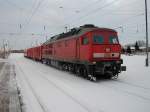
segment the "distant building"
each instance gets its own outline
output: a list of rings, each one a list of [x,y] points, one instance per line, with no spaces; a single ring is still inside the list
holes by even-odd
[[[131,53],[131,54],[140,53],[141,52],[142,53],[146,52],[146,47],[142,46],[141,48],[140,46],[138,51],[136,51],[134,46],[132,46],[130,47]],[[129,47],[127,46],[122,46],[122,52],[123,54],[127,54],[128,52],[127,48]],[[150,52],[150,46],[148,49],[148,52]]]
[[[24,53],[24,50],[12,50],[9,52],[14,53]]]
[[[135,51],[135,47],[131,46],[130,49],[131,49],[131,53],[135,53],[136,49]]]
[[[140,47],[140,49],[142,52],[146,52],[146,47]],[[150,46],[148,49],[148,52],[150,52]]]

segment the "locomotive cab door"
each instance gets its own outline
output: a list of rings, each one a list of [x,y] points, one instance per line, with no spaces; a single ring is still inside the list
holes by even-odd
[[[76,41],[76,58],[79,59],[80,59],[80,42],[79,37]]]

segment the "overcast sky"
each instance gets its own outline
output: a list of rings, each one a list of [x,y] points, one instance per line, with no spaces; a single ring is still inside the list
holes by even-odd
[[[77,27],[87,23],[90,24],[94,24],[99,27],[116,28],[119,34],[120,43],[124,45],[128,43],[132,43],[138,40],[145,40],[145,27],[144,4],[144,0],[0,0],[0,48],[4,39],[5,42],[9,42],[10,47],[14,49],[20,49],[30,47],[43,42],[48,38],[56,34],[60,33],[65,32],[65,26],[69,27],[67,28]],[[148,18],[150,18],[150,0],[148,0]],[[149,24],[149,30],[150,26]],[[149,31],[150,36],[150,30]],[[150,19],[149,20],[150,23]]]

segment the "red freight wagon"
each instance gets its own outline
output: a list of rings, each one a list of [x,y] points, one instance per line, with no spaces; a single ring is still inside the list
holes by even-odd
[[[42,58],[42,46],[38,46],[36,47],[30,48],[26,50],[26,57],[33,58],[31,59],[37,60],[41,60]]]
[[[34,47],[33,50],[33,58],[36,60],[41,60],[42,58],[42,46],[36,46],[38,47]]]
[[[33,54],[32,49],[34,48],[30,48],[26,50],[27,55],[28,56],[26,57],[33,58]]]

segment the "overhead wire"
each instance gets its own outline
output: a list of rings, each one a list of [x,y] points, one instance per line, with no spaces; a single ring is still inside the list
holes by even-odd
[[[68,24],[68,25],[72,23],[77,23],[82,20],[82,19],[91,15],[97,13],[103,9],[109,7],[115,3],[119,1],[120,0],[114,0],[106,4],[99,8],[96,8],[96,9],[89,12],[84,15],[82,15],[81,17],[74,19],[70,19],[72,20],[69,19],[68,21],[70,22],[65,23]],[[93,3],[98,2],[102,1],[103,0],[98,0]],[[91,4],[91,8],[93,6],[95,6]],[[61,27],[65,26],[63,25],[61,26],[59,27]],[[55,28],[56,30],[59,28]],[[87,9],[89,6],[88,4]],[[106,14],[105,12],[104,16]],[[84,7],[83,9],[85,9]]]
[[[140,16],[143,16],[145,14],[143,13],[139,14],[138,14],[128,18],[126,18],[126,20],[123,24],[119,25],[122,26],[132,19],[133,18]],[[115,28],[114,26],[114,29],[118,27],[117,25]]]
[[[110,2],[99,8],[96,8],[96,9],[89,12],[82,16],[77,19],[76,19],[69,21],[71,19],[67,20],[70,22],[68,23],[66,24],[69,24],[77,20],[79,21],[81,19],[85,17],[90,15],[91,14],[96,12],[94,11],[99,11],[114,4],[116,2],[120,0],[112,0],[114,1]],[[103,0],[98,0],[93,3],[94,4],[98,2],[101,2]],[[57,31],[58,28],[53,29],[55,30],[56,29]],[[63,25],[61,26],[59,27],[61,27],[65,26]],[[86,6],[87,7],[90,5]],[[91,3],[91,5],[92,5],[92,4]],[[85,8],[84,7],[84,9],[85,9]]]
[[[91,11],[90,11],[82,16],[74,20],[70,21],[69,21],[68,25],[69,24],[75,21],[79,21],[84,18],[98,12],[105,8],[109,7],[115,3],[119,1],[120,0],[114,0],[106,4],[101,7],[95,9]]]
[[[98,10],[98,9],[100,9],[99,7],[97,10],[98,10],[97,12],[96,10],[92,11],[93,13],[90,14],[87,14],[87,16],[83,16],[83,17],[81,17],[81,19],[80,18],[79,19],[78,18],[76,23],[77,23],[82,20],[81,19],[85,18],[85,17],[87,17],[98,12],[98,11],[101,11],[101,10]],[[113,12],[113,10],[111,10],[112,11],[107,13],[105,12],[104,14],[101,14],[101,19],[102,17],[105,17],[104,15],[106,15],[109,14]],[[118,2],[114,0],[114,2],[112,0],[113,4],[110,4],[108,6],[106,6],[106,8],[114,4],[114,2]],[[134,0],[133,3],[136,2],[137,0]],[[119,7],[122,8],[122,7]],[[114,15],[114,14],[111,14]],[[119,0],[118,1],[119,1]],[[105,7],[104,8],[105,8]],[[118,10],[117,10],[118,11]],[[120,10],[119,10],[120,11]],[[123,14],[122,14],[123,15]],[[84,19],[85,20],[85,19]]]
[[[141,14],[125,14],[128,15],[135,15],[133,16],[128,18],[127,20],[131,20],[130,19],[135,17],[144,15],[144,13],[139,13]],[[124,14],[117,14],[120,15],[126,15]],[[121,24],[119,27],[122,26]],[[109,12],[109,14],[110,14],[110,13]],[[78,19],[78,21],[79,21],[79,20]],[[127,22],[127,21],[126,20],[126,22]],[[117,28],[117,27],[116,26],[116,28]]]
[[[29,15],[30,15],[31,15],[36,5],[37,0],[34,0],[32,5],[29,11],[29,13],[30,14],[26,16],[28,17],[25,17],[25,24],[28,20],[28,19]]]
[[[19,23],[18,24],[19,27],[22,28],[19,26],[22,26],[29,23],[36,12],[36,11],[39,7],[41,3],[43,0],[39,1],[39,3],[35,9],[33,13],[32,9],[34,8],[34,4],[35,5],[37,0],[34,0],[33,4],[31,8],[31,12],[29,9],[29,13],[31,13],[30,19],[29,20],[25,20],[25,24]],[[15,3],[9,0],[2,0],[5,2],[14,7],[20,11],[20,17],[23,16],[21,14],[27,12],[26,9],[19,6]],[[0,23],[1,24],[11,24],[9,23]],[[17,24],[12,24],[15,25],[17,26]],[[27,17],[27,19],[28,19],[28,18]],[[21,22],[21,21],[20,20],[20,22]]]
[[[38,10],[40,6],[44,0],[39,0],[38,4],[37,5],[33,11],[31,15],[27,21],[26,22],[25,24],[24,22],[24,29],[25,27],[25,26],[29,25],[29,24],[32,20],[32,19]]]
[[[44,34],[32,33],[22,33],[10,32],[0,32],[0,35],[15,35],[15,36],[19,35],[19,36],[23,35],[36,36],[44,36]]]
[[[114,1],[110,2],[108,4],[106,4],[103,7],[101,7],[94,10],[93,10],[87,13],[87,14],[79,18],[78,20],[83,18],[82,17],[86,17],[86,16],[89,16],[90,14],[93,14],[94,12],[96,12],[104,8],[111,6],[113,3],[117,2],[118,0],[114,0]],[[33,16],[33,17],[40,6],[40,5],[43,1],[39,1],[39,3],[38,4],[37,7],[34,10],[26,23],[26,24],[29,24],[31,21]],[[98,0],[94,2],[98,2],[103,0]],[[83,9],[85,9],[84,7]],[[7,0],[8,1],[8,0]],[[87,6],[88,7],[88,6]],[[93,12],[93,13],[92,13]]]
[[[99,2],[104,1],[102,0],[99,0],[95,1],[87,5],[81,9],[75,11],[79,11],[80,12],[86,10],[86,8],[87,8],[92,5],[95,6],[93,5]],[[55,30],[59,29],[59,27],[63,27],[65,25],[61,26],[60,26],[56,28],[53,30],[57,29]],[[64,9],[64,7],[62,6],[60,7]],[[70,9],[69,8],[69,10],[70,10]],[[69,20],[70,20],[70,19],[69,18]]]
[[[127,21],[124,22],[128,22],[128,19],[129,21],[132,17],[133,18],[140,16],[143,16],[145,14],[143,13],[139,13],[141,14],[136,14],[131,17],[127,18],[126,17]],[[109,4],[108,6],[107,4],[107,7],[111,5],[113,4]],[[106,7],[106,5],[103,7],[102,8],[102,9]],[[76,20],[79,21],[79,19]],[[100,9],[101,9],[101,8],[97,8]],[[94,11],[96,11],[95,9]],[[137,1],[138,0],[136,0],[136,1]],[[134,2],[135,2],[135,1],[134,0]],[[87,16],[88,16],[88,15],[87,14]],[[85,17],[85,16],[84,15],[84,17]],[[80,18],[81,18],[81,17],[80,16]],[[120,24],[120,26],[121,26],[121,25]]]
[[[102,9],[105,8],[113,4],[112,3],[116,2],[116,0],[114,0],[114,1],[110,2],[107,4],[104,5],[104,6],[91,11],[91,12],[89,12],[87,14],[79,18],[78,18],[78,20],[83,18],[82,17],[89,16],[89,15],[91,13],[91,14],[94,14],[92,12],[98,12],[96,10]],[[42,1],[39,1],[39,3],[38,4],[34,11],[32,13],[27,22],[26,22],[26,24],[29,24],[32,19],[32,18],[38,9]],[[89,7],[91,4],[90,4],[80,10],[80,11],[85,10],[86,8]],[[98,0],[93,3],[97,3],[103,0]],[[6,1],[9,1],[9,0]],[[36,1],[36,0],[35,1]],[[118,1],[118,0],[117,0]]]
[[[83,12],[84,11],[88,8],[90,7],[88,6],[92,7],[91,6],[96,4],[104,0],[98,0],[96,1],[95,1],[87,5],[79,10],[79,12]]]

